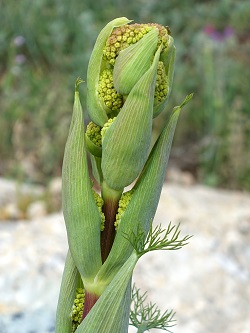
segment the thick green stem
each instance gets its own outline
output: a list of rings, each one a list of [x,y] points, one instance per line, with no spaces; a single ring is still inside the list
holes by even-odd
[[[101,248],[102,262],[104,263],[107,258],[109,254],[114,241],[115,235],[115,228],[114,224],[117,211],[118,207],[118,202],[112,201],[112,200],[104,201],[103,212],[105,216],[105,227],[101,234]]]
[[[121,196],[122,192],[123,191],[117,191],[110,188],[108,186],[105,181],[102,184],[102,197],[104,201],[103,210],[103,212],[105,216],[105,227],[101,234],[101,248],[102,262],[104,263],[108,256],[112,247],[114,241],[115,235],[115,228],[114,223],[116,219],[116,215],[118,208],[119,200]]]
[[[92,308],[98,299],[99,297],[96,295],[87,291],[86,289],[85,291],[85,295],[84,308],[83,312],[82,319],[84,319]]]

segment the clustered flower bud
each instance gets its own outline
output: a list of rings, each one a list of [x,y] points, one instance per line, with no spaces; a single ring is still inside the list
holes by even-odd
[[[116,111],[120,109],[122,107],[123,103],[123,99],[122,95],[118,94],[114,87],[112,72],[113,71],[109,69],[105,69],[101,74],[98,86],[98,91],[99,95],[103,100],[105,105],[112,111]]]
[[[117,231],[122,216],[126,209],[131,199],[134,192],[134,189],[131,190],[126,192],[122,194],[122,195],[119,201],[119,204],[116,216],[116,220],[114,224]]]
[[[86,130],[86,134],[88,137],[96,146],[101,147],[102,145],[101,127],[96,124],[95,123],[91,121],[87,126]]]
[[[114,121],[116,118],[117,117],[111,118],[110,118],[102,127],[98,125],[91,121],[87,124],[85,135],[87,146],[88,149],[91,154],[98,157],[101,157],[102,153],[102,142],[106,132],[110,126]]]
[[[102,140],[104,137],[106,132],[110,126],[114,121],[116,118],[117,117],[111,118],[107,121],[107,124],[106,122],[101,130]]]
[[[164,71],[160,74],[161,79],[155,90],[154,107],[153,118],[164,110],[172,83],[174,59],[175,49],[169,28],[155,23],[139,24],[129,24],[131,21],[125,18],[119,18],[110,22],[101,32],[98,38],[91,57],[88,69],[88,90],[87,101],[89,114],[92,121],[99,125],[103,126],[108,119],[117,115],[123,107],[128,95],[134,86],[147,71],[153,62],[154,56],[159,48],[161,48],[159,61],[163,63],[158,67]]]
[[[158,66],[157,72],[156,83],[155,96],[154,94],[155,100],[155,104],[162,102],[166,97],[168,94],[169,89],[168,88],[168,79],[165,71],[164,64],[162,61],[159,61]]]
[[[77,288],[76,290],[76,294],[72,309],[71,317],[72,319],[72,333],[74,333],[77,328],[81,322],[82,320],[83,311],[84,307],[84,302],[85,296],[84,289],[82,288]]]
[[[169,45],[169,29],[157,24],[150,23],[152,24],[133,24],[115,28],[106,43],[106,46],[103,51],[103,58],[108,61],[112,68],[115,64],[117,57],[121,51],[136,43],[149,32],[156,27],[159,31],[157,47],[162,46],[162,53],[166,50]],[[98,88],[99,95],[103,100],[107,107],[113,111],[121,108],[123,104],[122,95],[117,93],[114,87],[113,80],[113,73],[111,69],[104,69],[100,76],[100,80]],[[155,96],[155,104],[158,104],[166,98],[168,94],[168,81],[163,61],[159,61],[157,73]]]
[[[102,213],[102,209],[104,202],[104,201],[100,195],[93,190],[93,193],[96,204],[99,211],[101,215],[101,225],[100,230],[103,231],[105,226],[105,216],[103,212]]]
[[[158,48],[162,43],[163,47],[162,52],[168,47],[168,36],[170,32],[169,29],[155,23],[144,24],[140,24],[134,23],[136,24],[126,25],[114,29],[112,33],[106,42],[106,46],[103,51],[104,58],[108,61],[110,65],[114,66],[115,62],[115,58],[119,55],[120,51],[125,49],[131,45],[139,41],[141,38],[155,27],[159,29]]]
[[[125,25],[121,27],[115,28],[112,33],[108,39],[106,43],[106,46],[103,51],[104,58],[108,61],[110,65],[114,66],[115,62],[115,58],[117,57],[120,52],[120,51],[137,42],[147,33],[152,29],[149,25],[139,24],[132,24],[130,25]]]

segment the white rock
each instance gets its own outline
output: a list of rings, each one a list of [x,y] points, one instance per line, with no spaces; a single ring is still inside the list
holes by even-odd
[[[40,200],[41,201],[36,201],[31,203],[28,207],[26,214],[26,215],[28,219],[32,219],[34,220],[42,217],[46,215],[47,215],[47,209],[46,204],[45,202]]]
[[[49,188],[50,192],[56,195],[61,195],[62,187],[62,181],[61,177],[57,177],[57,178],[52,179],[49,185]]]
[[[48,190],[49,192],[51,203],[52,208],[54,211],[58,211],[61,210],[62,192],[62,179],[59,177],[52,179],[52,181],[50,182]]]
[[[1,214],[4,218],[6,220],[16,220],[20,219],[22,215],[20,210],[17,206],[15,202],[11,202],[7,204],[6,204],[4,208],[1,209]]]
[[[194,185],[196,181],[195,180],[194,176],[189,172],[185,171],[182,171],[176,168],[172,167],[170,168],[169,168],[166,174],[166,178],[168,182],[169,181],[179,184],[187,186]]]
[[[44,188],[41,186],[36,186],[24,184],[21,184],[12,180],[8,180],[0,177],[0,207],[4,207],[6,204],[10,203],[17,202],[18,197],[23,196],[21,195],[28,196],[38,197],[41,196],[44,192]]]

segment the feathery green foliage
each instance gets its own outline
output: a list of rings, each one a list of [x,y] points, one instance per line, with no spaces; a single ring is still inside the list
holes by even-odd
[[[187,235],[180,239],[179,237],[180,233],[180,224],[176,225],[171,225],[171,222],[170,222],[167,229],[162,229],[161,225],[157,225],[154,229],[152,223],[151,223],[147,236],[141,226],[142,225],[138,225],[137,233],[133,233],[129,238],[126,234],[124,236],[131,244],[135,250],[138,256],[140,257],[146,253],[151,251],[162,250],[178,250],[189,243],[187,242],[192,236]]]
[[[138,329],[137,333],[142,333],[151,329],[159,329],[170,332],[169,328],[175,325],[174,313],[173,310],[167,310],[162,313],[155,303],[151,303],[145,304],[147,297],[147,292],[140,294],[140,289],[137,289],[135,285],[133,285],[132,294],[132,305],[130,315],[130,324]]]

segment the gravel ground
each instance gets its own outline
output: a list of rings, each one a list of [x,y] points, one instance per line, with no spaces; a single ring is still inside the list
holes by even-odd
[[[237,333],[250,333],[250,194],[209,189],[203,186],[186,186],[174,184],[166,184],[163,189],[161,199],[154,223],[161,223],[165,228],[171,220],[174,224],[180,222],[183,235],[189,234],[194,235],[189,244],[179,251],[166,252],[162,251],[150,253],[141,258],[134,272],[134,281],[143,292],[148,290],[148,300],[156,303],[163,311],[167,308],[176,311],[177,326],[172,328],[173,333]],[[45,333],[54,332],[54,321],[60,283],[67,247],[66,234],[62,214],[58,213],[29,221],[0,221],[0,333]]]

